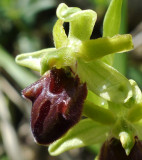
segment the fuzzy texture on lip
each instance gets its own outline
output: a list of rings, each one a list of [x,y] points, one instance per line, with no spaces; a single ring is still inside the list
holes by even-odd
[[[80,83],[78,76],[72,77],[66,73],[64,69],[58,69],[54,68],[51,70],[39,80],[23,90],[22,93],[23,96],[31,100],[33,104],[31,114],[31,126],[32,132],[36,142],[40,144],[47,145],[53,142],[59,138],[64,134],[74,125],[78,122],[81,116],[83,105],[83,103],[87,95],[87,88],[85,82],[84,84]]]
[[[120,141],[114,138],[112,138],[112,139],[105,142],[102,147],[101,150],[99,157],[99,160],[142,160],[142,141],[138,140],[137,136],[136,138],[135,136],[135,144],[132,149],[128,157],[125,152],[125,151],[122,146]]]

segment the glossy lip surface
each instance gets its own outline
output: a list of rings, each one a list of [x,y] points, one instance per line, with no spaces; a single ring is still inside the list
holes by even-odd
[[[65,71],[64,69],[57,69],[53,68],[50,72],[46,74],[39,80],[23,90],[22,93],[24,97],[29,99],[31,100],[33,104],[31,114],[31,126],[32,132],[36,142],[40,144],[46,145],[51,143],[56,140],[69,130],[70,128],[78,122],[81,116],[83,105],[83,103],[87,95],[87,88],[85,82],[84,84],[80,83],[78,76],[74,77],[69,76]]]

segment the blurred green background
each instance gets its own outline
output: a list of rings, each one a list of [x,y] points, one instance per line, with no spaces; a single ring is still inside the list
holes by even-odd
[[[0,160],[76,160],[93,160],[96,154],[98,153],[100,145],[96,146],[90,146],[90,147],[73,150],[62,154],[56,157],[52,157],[48,155],[47,147],[40,146],[34,143],[30,129],[30,116],[31,104],[23,99],[20,94],[22,89],[38,79],[39,78],[39,74],[28,69],[17,65],[14,60],[17,54],[35,51],[45,48],[53,47],[52,29],[57,19],[56,14],[56,9],[59,3],[65,3],[70,6],[75,6],[84,9],[92,9],[96,11],[98,15],[98,18],[91,38],[97,38],[102,36],[102,27],[104,15],[109,4],[110,0],[0,0]],[[131,78],[135,80],[142,89],[142,0],[124,0],[122,11],[122,20],[120,33],[132,33],[134,45],[135,46],[134,50],[128,53],[116,55],[115,58],[114,67],[118,69],[122,74],[126,75],[129,79]],[[68,24],[65,24],[65,29],[68,34]]]

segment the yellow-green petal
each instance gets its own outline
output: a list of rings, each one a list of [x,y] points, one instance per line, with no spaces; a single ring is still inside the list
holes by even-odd
[[[66,47],[68,43],[68,41],[67,36],[63,27],[63,23],[65,23],[60,19],[58,20],[57,21],[55,25],[54,24],[53,33],[53,37],[55,46],[57,49],[62,47]]]
[[[119,52],[120,53],[127,51],[134,49],[133,48],[132,38],[131,35],[127,34],[123,35],[119,35],[109,38],[111,37],[100,38],[93,40],[83,41],[81,46],[80,46],[78,55],[86,61],[96,60],[97,59],[107,55],[110,54]]]

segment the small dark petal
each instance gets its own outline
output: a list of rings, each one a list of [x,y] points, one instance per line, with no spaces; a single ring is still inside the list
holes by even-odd
[[[49,73],[44,76],[38,81],[34,83],[30,86],[23,90],[22,95],[23,93],[23,96],[29,99],[33,102],[33,105],[31,115],[31,124],[32,132],[37,143],[43,144],[44,145],[49,144],[61,137],[64,134],[74,125],[78,122],[81,116],[83,105],[83,103],[87,95],[87,88],[85,83],[81,85],[79,78],[76,76],[75,78],[67,75],[65,71],[62,69],[52,69]]]
[[[141,141],[136,138],[136,140],[135,144],[130,153],[129,157],[133,160],[142,160],[142,141]]]
[[[122,146],[120,141],[114,138],[112,138],[112,139],[105,142],[102,147],[101,150],[99,157],[99,160],[142,160],[142,142],[140,141],[136,138],[135,144],[130,153],[128,157],[125,152],[125,151]]]
[[[122,146],[119,140],[112,138],[112,139],[105,142],[102,147],[101,150],[99,158],[99,160],[128,160],[128,156],[127,158],[125,151]]]

